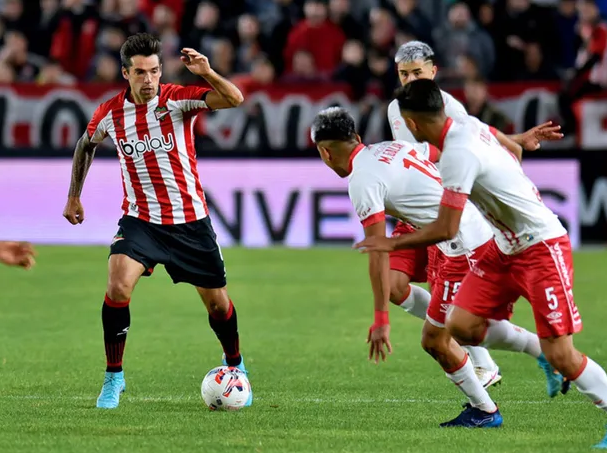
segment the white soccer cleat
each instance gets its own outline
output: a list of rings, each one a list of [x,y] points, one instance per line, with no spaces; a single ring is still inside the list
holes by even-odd
[[[477,377],[485,389],[489,387],[497,384],[501,381],[502,377],[501,373],[500,373],[498,368],[494,370],[490,370],[479,367],[475,367],[475,373]]]

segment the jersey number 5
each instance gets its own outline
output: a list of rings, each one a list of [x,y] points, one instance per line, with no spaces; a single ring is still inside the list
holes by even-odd
[[[415,150],[411,150],[403,160],[404,167],[408,169],[413,168],[423,173],[427,176],[442,184],[442,181],[437,168],[433,163],[418,154]]]

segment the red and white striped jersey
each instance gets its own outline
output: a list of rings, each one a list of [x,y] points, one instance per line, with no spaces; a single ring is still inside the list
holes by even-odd
[[[121,167],[124,195],[122,207],[124,214],[155,224],[179,224],[196,221],[209,215],[198,173],[193,132],[194,121],[197,114],[208,108],[204,99],[209,89],[201,87],[186,87],[170,84],[161,84],[158,95],[146,104],[136,105],[129,100],[128,89],[98,107],[87,128],[91,143],[100,143],[108,134],[116,146]]]

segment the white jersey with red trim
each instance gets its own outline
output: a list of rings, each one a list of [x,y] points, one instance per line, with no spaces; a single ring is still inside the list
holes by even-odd
[[[387,114],[392,133],[393,140],[403,140],[412,143],[416,143],[417,141],[407,126],[401,115],[399,107],[398,100],[394,99],[388,106]],[[463,105],[451,95],[445,91],[441,91],[447,116],[455,118],[462,116],[468,117],[468,113]]]
[[[439,207],[443,193],[441,178],[436,166],[427,159],[433,147],[426,143],[416,145],[405,141],[381,142],[367,147],[361,144],[353,152],[350,163],[349,186],[349,196],[362,223],[365,227],[384,220],[386,213],[408,223],[419,229],[437,220]],[[493,233],[478,211],[472,204],[468,202],[468,206],[463,212],[460,229],[455,238],[437,244],[444,254],[450,256],[458,256],[469,253],[492,238]]]
[[[468,197],[483,214],[494,230],[498,247],[504,254],[515,254],[539,242],[565,235],[566,231],[556,216],[542,201],[538,190],[524,173],[520,164],[514,156],[500,145],[491,128],[474,117],[469,117],[456,119],[448,118],[443,133],[441,146],[442,154],[439,166],[445,192],[443,204],[453,207],[461,206]]]
[[[158,95],[146,104],[136,105],[129,100],[128,89],[98,107],[87,128],[91,143],[100,143],[108,134],[116,146],[121,168],[124,193],[122,208],[125,214],[155,224],[179,224],[196,221],[207,216],[208,211],[203,190],[199,179],[194,145],[193,128],[196,115],[207,108],[204,98],[209,89],[201,87],[186,87],[170,84],[161,84]]]

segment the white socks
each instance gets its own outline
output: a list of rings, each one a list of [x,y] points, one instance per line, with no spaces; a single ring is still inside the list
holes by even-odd
[[[492,413],[498,409],[488,393],[483,387],[476,375],[472,364],[466,355],[462,366],[451,373],[446,372],[447,377],[467,396],[472,406],[480,409],[485,412]]]
[[[542,354],[539,339],[536,335],[505,320],[498,321],[494,320],[488,320],[488,327],[485,338],[481,345],[489,349],[494,349],[511,351],[516,352],[523,352],[537,359]]]
[[[431,294],[421,287],[413,285],[409,285],[410,289],[409,296],[400,303],[400,307],[402,308],[410,314],[423,320],[426,320],[426,314],[431,298]]]
[[[585,395],[600,409],[607,411],[607,375],[603,369],[598,364],[588,357],[584,356],[584,360],[585,364],[582,371],[573,381],[580,392]]]
[[[474,367],[479,367],[489,371],[494,371],[498,370],[498,365],[494,361],[491,356],[489,352],[486,348],[478,346],[461,346],[469,355],[471,360]]]

